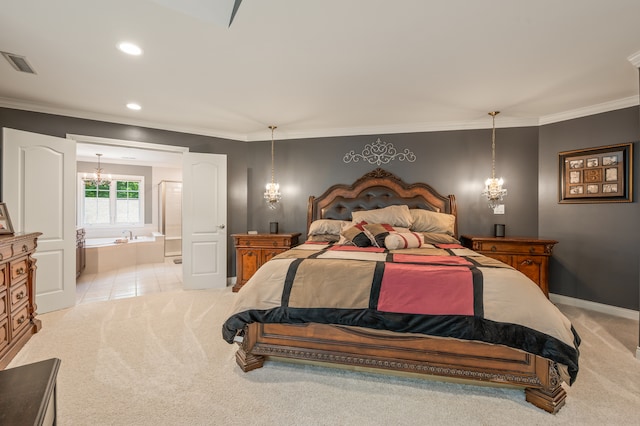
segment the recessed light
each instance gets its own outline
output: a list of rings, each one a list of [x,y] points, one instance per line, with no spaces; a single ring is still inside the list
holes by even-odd
[[[128,42],[123,42],[118,45],[119,50],[127,54],[137,56],[141,55],[143,53],[142,49],[138,46],[132,43]]]
[[[139,104],[135,103],[129,103],[125,106],[130,109],[132,110],[136,110],[136,111],[141,109],[141,106]]]

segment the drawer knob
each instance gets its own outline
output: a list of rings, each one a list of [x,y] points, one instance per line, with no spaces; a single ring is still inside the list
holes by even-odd
[[[278,245],[277,241],[273,241],[272,244],[274,247]]]
[[[24,253],[28,251],[28,247],[25,243],[22,247],[22,252]]]
[[[24,315],[19,318],[18,317],[17,324],[19,324],[19,325],[23,323],[25,323],[23,322],[27,319],[26,318]]]
[[[492,253],[493,252],[496,252],[497,250],[497,248],[494,244],[491,248]]]
[[[530,259],[527,259],[523,261],[522,260],[521,265],[530,265],[534,262]]]
[[[16,273],[17,275],[21,275],[25,273],[25,271],[24,267],[19,267],[21,268],[16,269]]]
[[[16,295],[16,299],[19,300],[23,299],[25,297],[25,293],[26,292],[22,291]]]
[[[535,252],[535,246],[534,248],[533,246],[529,248],[529,253],[532,254]]]

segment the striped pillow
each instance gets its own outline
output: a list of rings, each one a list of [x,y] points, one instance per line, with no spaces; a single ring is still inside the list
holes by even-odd
[[[385,238],[384,243],[387,249],[392,250],[398,249],[415,248],[419,248],[423,246],[424,242],[422,234],[414,232],[410,232],[408,233],[389,233]]]

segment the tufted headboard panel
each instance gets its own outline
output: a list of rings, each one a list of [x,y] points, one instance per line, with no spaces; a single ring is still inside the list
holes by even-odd
[[[456,224],[455,231],[457,236],[457,210],[454,195],[443,196],[426,183],[419,183],[407,184],[396,176],[380,168],[378,168],[366,174],[350,185],[337,184],[331,187],[319,197],[309,196],[307,227],[307,231],[312,221],[319,219],[328,219],[351,220],[351,213],[355,211],[377,209],[392,205],[406,205],[410,208],[418,208],[456,215]]]

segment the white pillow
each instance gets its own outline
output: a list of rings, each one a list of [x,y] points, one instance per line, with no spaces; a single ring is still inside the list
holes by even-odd
[[[411,227],[410,226],[411,231],[419,232],[440,233],[444,233],[452,236],[455,235],[455,223],[456,217],[450,214],[434,212],[433,211],[418,209],[410,209],[410,214],[413,220]]]
[[[320,219],[312,222],[309,229],[308,235],[340,235],[341,230],[347,226],[351,225],[350,221],[337,220],[327,219]]]
[[[356,211],[352,213],[352,218],[354,223],[359,223],[363,221],[376,224],[388,224],[392,226],[398,226],[408,228],[410,227],[413,221],[409,208],[405,205],[394,205],[379,209],[360,211]]]
[[[424,243],[423,237],[420,233],[411,232],[409,233],[390,233],[384,240],[386,248],[390,250],[410,248],[417,248],[421,247]]]

